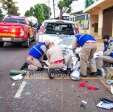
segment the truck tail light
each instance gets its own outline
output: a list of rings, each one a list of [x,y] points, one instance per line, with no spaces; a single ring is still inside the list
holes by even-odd
[[[11,33],[16,33],[16,29],[14,28],[12,28],[11,31]]]
[[[20,35],[21,37],[25,35],[23,34],[25,34],[23,29],[21,27],[20,31]]]

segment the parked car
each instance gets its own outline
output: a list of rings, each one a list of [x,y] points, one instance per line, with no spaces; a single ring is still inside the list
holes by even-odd
[[[46,41],[44,40],[49,40],[60,46],[62,50],[64,55],[67,56],[68,56],[69,60],[70,60],[70,64],[68,65],[67,66],[65,62],[65,66],[63,70],[61,69],[63,68],[57,69],[56,70],[57,74],[59,72],[57,71],[62,71],[68,74],[72,73],[70,72],[73,71],[75,64],[77,61],[77,59],[73,52],[72,45],[73,41],[75,41],[75,26],[73,22],[64,20],[47,20],[43,22],[38,33],[38,36],[37,41],[42,42]],[[48,74],[49,78],[53,79],[55,75],[55,73],[53,76],[54,71],[53,73],[53,70],[49,69],[48,72]],[[55,69],[54,70],[55,72]]]
[[[39,30],[38,35],[37,41],[41,41],[39,42],[46,40],[52,40],[56,43],[59,44],[64,50],[67,46],[68,48],[71,47],[73,41],[75,41],[75,36],[74,36],[76,32],[75,31],[75,27],[74,23],[70,21],[60,20],[47,20],[43,22]]]
[[[36,32],[35,30],[30,23],[26,17],[16,16],[8,16],[4,18],[2,22],[0,22],[0,46],[3,46],[4,44],[4,42],[13,42],[17,43],[18,42],[23,44],[24,46],[29,47],[32,40],[35,40],[36,36]]]

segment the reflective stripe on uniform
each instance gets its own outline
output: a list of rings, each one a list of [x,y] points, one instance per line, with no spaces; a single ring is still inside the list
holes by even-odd
[[[43,54],[39,51],[40,50],[35,47],[32,47],[41,55]]]

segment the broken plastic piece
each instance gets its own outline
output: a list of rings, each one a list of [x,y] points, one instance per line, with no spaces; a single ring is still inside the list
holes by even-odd
[[[86,87],[87,83],[88,82],[84,81],[79,83],[79,87]]]
[[[21,74],[15,76],[11,76],[11,79],[16,80],[14,81],[19,80],[23,79],[23,75]]]
[[[105,109],[113,109],[113,103],[109,103],[102,101],[101,101],[97,104],[97,108],[98,107]]]
[[[86,104],[88,103],[84,100],[80,101],[85,104]]]
[[[111,92],[113,95],[113,86],[111,84]]]
[[[98,90],[98,88],[94,86],[90,85],[88,85],[87,88],[89,90]]]
[[[109,85],[113,84],[113,80],[108,80],[105,82]]]

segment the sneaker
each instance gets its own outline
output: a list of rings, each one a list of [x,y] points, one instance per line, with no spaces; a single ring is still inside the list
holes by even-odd
[[[80,73],[80,76],[83,77],[87,77],[87,75],[84,75]]]
[[[94,77],[98,76],[98,73],[96,72],[92,72],[88,74],[90,75],[88,76]]]
[[[39,67],[38,66],[37,71],[43,71],[44,68]]]
[[[24,70],[28,69],[28,66],[29,64],[25,62],[21,67],[20,70]]]
[[[92,72],[88,74],[91,76],[95,76],[93,77],[99,76],[103,75],[102,74],[101,70],[98,69],[97,72]]]
[[[100,76],[102,75],[102,71],[99,69],[98,68],[96,74]]]

